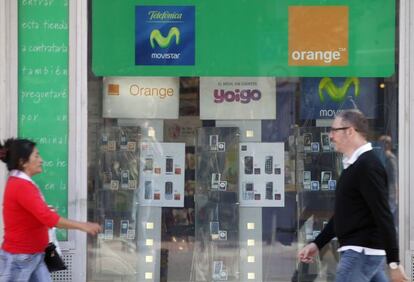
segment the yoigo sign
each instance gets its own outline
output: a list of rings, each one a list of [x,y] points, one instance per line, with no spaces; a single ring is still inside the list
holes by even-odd
[[[245,89],[235,88],[234,91],[230,90],[218,89],[214,89],[214,102],[216,103],[231,102],[239,102],[243,104],[247,104],[251,102],[252,101],[258,101],[260,100],[262,95],[260,90],[258,89],[251,89],[247,88]]]
[[[195,10],[194,6],[138,6],[135,7],[135,65],[194,65],[195,57],[195,22],[194,18]]]
[[[276,79],[267,77],[210,77],[212,78],[200,77],[200,119],[225,119],[229,120],[240,119],[275,119],[276,115]]]
[[[377,109],[376,107],[378,79],[349,77],[350,78],[332,78],[326,77],[324,78],[305,78],[302,80],[301,103],[301,119],[333,119],[338,112],[347,109],[359,109],[369,118],[375,118]]]
[[[144,118],[167,119],[174,119],[178,118],[179,102],[179,82],[178,78],[168,77],[105,77],[104,81],[103,106],[103,117],[112,118]]]

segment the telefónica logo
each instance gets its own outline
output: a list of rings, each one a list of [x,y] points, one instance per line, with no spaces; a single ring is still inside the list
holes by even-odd
[[[338,87],[336,86],[331,78],[325,77],[320,81],[319,86],[319,97],[321,102],[324,102],[324,90],[330,98],[335,102],[341,102],[345,100],[347,96],[347,94],[351,86],[353,85],[355,90],[354,94],[356,97],[359,96],[360,92],[360,84],[359,79],[354,77],[350,78],[347,78],[342,86]]]
[[[155,47],[155,42],[156,42],[158,46],[164,49],[169,47],[173,41],[174,36],[175,38],[175,44],[179,46],[180,40],[180,32],[178,28],[176,27],[171,27],[169,31],[167,36],[165,37],[161,34],[160,30],[156,29],[152,30],[151,34],[150,35],[150,43],[153,50],[156,46]]]

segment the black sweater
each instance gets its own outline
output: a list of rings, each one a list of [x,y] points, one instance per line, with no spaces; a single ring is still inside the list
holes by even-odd
[[[399,262],[399,253],[395,229],[393,219],[388,202],[387,176],[384,168],[380,161],[372,150],[360,155],[355,162],[342,172],[337,184],[336,193],[334,214],[325,228],[314,241],[318,247],[320,249],[333,238],[337,237],[341,247],[351,245],[377,249],[382,249],[386,251],[387,262]]]

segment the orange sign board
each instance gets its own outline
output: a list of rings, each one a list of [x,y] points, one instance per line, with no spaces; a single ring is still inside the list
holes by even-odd
[[[348,6],[290,6],[288,18],[288,50],[289,54],[288,63],[291,66],[348,66],[348,42],[349,20]]]

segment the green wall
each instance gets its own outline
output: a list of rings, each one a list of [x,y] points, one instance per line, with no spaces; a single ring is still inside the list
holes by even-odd
[[[35,141],[43,159],[43,173],[34,177],[34,179],[41,189],[48,203],[56,208],[61,216],[67,217],[68,213],[68,53],[68,0],[50,0],[38,1],[18,0],[18,90],[19,94],[18,111],[18,133],[19,137],[29,138]],[[67,240],[67,233],[63,230],[58,230],[58,239]]]

